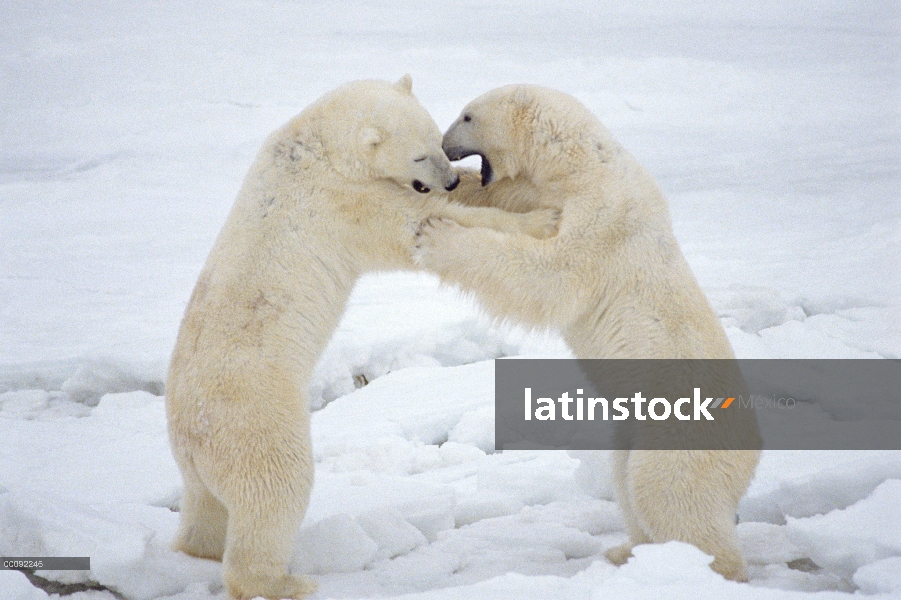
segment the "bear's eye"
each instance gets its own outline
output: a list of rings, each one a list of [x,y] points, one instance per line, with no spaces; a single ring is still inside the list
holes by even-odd
[[[473,118],[469,115],[464,115],[463,120],[465,122],[470,122],[472,119]]]
[[[421,162],[425,160],[426,160],[427,157],[419,157],[421,158],[417,158],[412,162]]]

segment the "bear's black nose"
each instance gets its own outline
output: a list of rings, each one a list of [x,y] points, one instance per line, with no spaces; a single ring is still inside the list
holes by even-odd
[[[411,183],[414,190],[420,193],[428,193],[431,189],[427,187],[419,180],[415,180]]]
[[[459,184],[460,180],[459,176],[457,176],[454,181],[450,185],[445,187],[446,191],[451,191],[455,189]]]

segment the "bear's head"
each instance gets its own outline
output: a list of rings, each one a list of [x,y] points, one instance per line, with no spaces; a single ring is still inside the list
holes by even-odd
[[[550,180],[572,174],[583,167],[585,159],[604,150],[609,135],[600,123],[578,100],[562,92],[538,86],[521,84],[502,87],[488,92],[469,103],[444,135],[443,150],[451,160],[458,160],[471,155],[479,155],[482,160],[482,186],[504,178],[515,179],[519,177],[535,181]]]
[[[395,83],[370,80],[353,82],[342,87],[325,97],[318,107],[321,121],[322,140],[332,166],[346,177],[354,181],[375,180],[389,180],[420,193],[427,193],[432,189],[453,190],[459,182],[459,178],[442,149],[442,136],[435,122],[413,95],[410,75],[406,75]]]

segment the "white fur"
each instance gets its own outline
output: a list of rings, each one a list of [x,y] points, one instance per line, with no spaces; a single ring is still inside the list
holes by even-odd
[[[494,316],[538,327],[559,328],[578,358],[734,358],[729,342],[682,255],[673,234],[666,201],[650,175],[610,135],[600,122],[574,98],[555,90],[523,85],[500,88],[471,101],[444,136],[444,149],[453,159],[478,152],[491,164],[493,175],[486,188],[467,181],[451,197],[472,205],[497,206],[520,211],[550,206],[562,210],[559,235],[545,240],[477,228],[467,228],[447,220],[430,219],[421,228],[417,261],[449,282],[473,293]],[[612,562],[622,564],[635,544],[679,540],[691,543],[716,557],[712,567],[729,579],[746,580],[746,568],[735,542],[734,514],[759,459],[758,450],[701,451],[626,450],[615,452],[614,469],[619,501],[627,521],[630,543],[607,553]],[[730,424],[739,448],[760,447],[755,422],[730,411],[736,421]],[[734,390],[742,382],[709,376],[704,385]]]
[[[414,180],[434,190],[452,185],[457,178],[441,148],[441,132],[411,93],[408,75],[396,84],[370,81],[351,83],[321,98],[268,138],[248,174],[234,206],[208,258],[186,310],[171,361],[166,390],[170,442],[185,483],[180,526],[173,547],[195,556],[224,560],[223,578],[232,598],[300,598],[316,589],[312,580],[287,573],[295,535],[303,519],[313,481],[307,389],[312,370],[338,322],[356,278],[367,271],[411,268],[415,229],[423,219],[433,215],[449,217],[464,223],[550,236],[555,230],[556,211],[514,214],[491,208],[470,208],[448,203],[446,194],[415,192]]]

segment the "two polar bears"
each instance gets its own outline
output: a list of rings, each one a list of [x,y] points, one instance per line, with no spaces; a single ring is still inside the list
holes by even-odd
[[[300,598],[315,589],[309,579],[288,574],[287,567],[311,491],[313,473],[307,388],[313,369],[339,320],[356,279],[367,271],[413,268],[412,254],[417,226],[429,216],[445,217],[469,226],[491,227],[502,231],[549,235],[556,230],[557,212],[549,208],[522,215],[493,208],[461,206],[428,191],[454,188],[460,181],[442,150],[441,132],[412,94],[409,76],[394,84],[372,81],[351,83],[321,98],[268,138],[248,174],[234,206],[206,262],[187,307],[176,342],[167,379],[166,406],[172,450],[184,480],[184,495],[174,548],[195,556],[223,560],[223,579],[233,598]]]
[[[551,206],[562,211],[558,236],[540,240],[478,228],[468,228],[449,220],[432,219],[422,228],[417,259],[423,266],[475,295],[495,317],[560,330],[578,358],[641,359],[734,359],[726,334],[697,284],[674,238],[666,201],[650,175],[610,135],[600,122],[572,96],[544,88],[520,85],[496,89],[469,103],[444,136],[443,149],[452,160],[475,154],[482,156],[482,187],[466,181],[453,196],[471,205],[493,206],[519,211]],[[747,580],[746,565],[736,544],[734,519],[737,506],[752,477],[759,458],[758,450],[619,450],[614,453],[614,477],[630,540],[626,545],[608,551],[607,557],[616,564],[626,562],[635,544],[676,540],[689,542],[715,557],[711,567],[729,579]],[[732,448],[760,448],[760,440],[754,419],[734,410],[727,416]],[[744,382],[718,370],[703,373],[702,389],[732,388]]]
[[[186,484],[175,548],[196,556],[224,560],[223,577],[232,597],[300,598],[316,588],[309,579],[287,573],[294,537],[305,513],[313,478],[306,387],[319,356],[337,324],[355,280],[366,271],[413,268],[414,231],[425,218],[438,217],[420,231],[417,261],[445,279],[475,293],[491,312],[535,326],[558,326],[579,357],[729,358],[729,343],[688,269],[672,235],[665,201],[648,175],[580,104],[562,94],[532,87],[502,88],[471,103],[443,139],[432,120],[411,94],[409,77],[397,83],[356,82],[325,96],[269,137],[253,165],[196,285],[180,329],[167,380],[167,410],[171,445]],[[616,473],[631,543],[609,555],[621,563],[636,543],[680,539],[715,555],[714,568],[733,580],[746,578],[744,563],[735,545],[733,514],[757,463],[757,452],[629,452],[618,454]],[[468,175],[460,181],[447,160],[470,153],[483,155],[482,184]],[[680,508],[660,505],[656,493],[674,477],[688,483]],[[454,189],[455,204],[429,190]],[[544,241],[556,229],[556,210],[563,210],[559,236]]]

